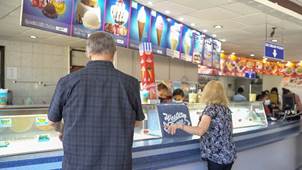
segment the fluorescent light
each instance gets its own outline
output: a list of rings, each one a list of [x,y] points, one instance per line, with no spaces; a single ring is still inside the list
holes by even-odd
[[[254,54],[250,54],[251,57],[254,57],[256,55]]]
[[[216,29],[222,29],[224,27],[221,25],[214,25],[213,27]]]
[[[36,36],[33,35],[29,36],[31,39],[36,39],[38,37]]]
[[[165,10],[166,15],[167,14],[168,14],[172,13],[168,10]]]
[[[226,42],[226,39],[222,39],[219,41],[223,42]]]
[[[205,32],[203,33],[209,32],[207,31],[209,30],[205,29],[201,32]]]
[[[278,42],[278,40],[277,39],[273,39],[272,42]]]
[[[195,24],[196,23],[191,23],[191,27],[192,25],[194,28]]]
[[[216,34],[212,34],[212,38],[213,36],[214,38],[218,36]]]
[[[148,3],[151,7],[153,5],[152,1],[148,1]]]

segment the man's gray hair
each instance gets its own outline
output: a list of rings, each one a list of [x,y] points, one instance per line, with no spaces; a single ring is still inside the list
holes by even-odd
[[[116,47],[115,42],[111,35],[107,33],[103,32],[94,32],[96,33],[92,33],[88,38],[86,46],[86,52],[88,55],[93,54],[107,55],[111,55],[113,57],[116,51]]]

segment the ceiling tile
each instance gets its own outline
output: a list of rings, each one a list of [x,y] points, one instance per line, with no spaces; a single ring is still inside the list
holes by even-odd
[[[235,13],[227,10],[220,7],[215,7],[213,8],[208,9],[197,11],[199,12],[193,12],[187,15],[189,15],[195,17],[197,17],[201,19],[202,20],[208,21],[221,20],[225,20],[238,17],[238,14]]]

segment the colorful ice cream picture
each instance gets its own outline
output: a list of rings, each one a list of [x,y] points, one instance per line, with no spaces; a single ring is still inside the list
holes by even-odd
[[[136,2],[132,1],[131,19],[130,38],[130,45],[128,45],[132,48],[138,49],[139,45],[139,43],[144,42],[149,42],[150,33],[151,19],[151,10],[148,8]]]
[[[166,55],[167,41],[169,39],[167,35],[168,27],[168,23],[166,17],[160,13],[159,13],[155,11],[151,11],[151,38],[150,36],[151,40],[153,49],[153,52],[157,54],[161,54]]]
[[[104,30],[109,33],[113,34],[114,37],[118,45],[126,47],[128,44],[128,38],[127,40],[128,32],[128,23],[130,15],[130,12],[131,0],[107,0],[106,3],[106,13],[105,26]]]
[[[213,67],[216,69],[220,69],[220,60],[221,46],[221,42],[218,40],[214,39],[213,42]]]
[[[204,34],[201,33],[197,31],[193,31],[192,35],[193,37],[193,45],[194,43],[193,52],[193,63],[200,64],[202,63],[202,57],[204,42]]]
[[[213,65],[213,39],[209,37],[207,37],[206,36],[204,45],[203,60],[203,65],[210,67],[214,66]]]
[[[26,26],[40,29],[52,32],[63,34],[70,35],[71,29],[70,31],[71,24],[72,12],[72,8],[74,1],[72,0],[24,0],[22,8],[23,8],[22,13],[22,26]]]
[[[181,45],[180,41],[182,33],[182,29],[183,25],[179,23],[178,24],[175,20],[169,19],[167,19],[167,20],[169,24],[168,38],[167,40],[169,45],[166,52],[167,52],[167,55],[172,57],[175,58],[180,58],[180,49]]]
[[[104,8],[105,0],[78,0],[74,8],[75,12],[75,16],[73,22],[73,36],[79,37],[82,38],[87,38],[90,33],[97,31],[102,30],[102,23],[103,19],[102,18],[104,15]]]
[[[193,40],[193,30],[185,26],[184,25],[182,37],[181,53],[182,51],[181,55],[181,59],[183,59],[183,60],[192,62],[193,49],[194,45]]]

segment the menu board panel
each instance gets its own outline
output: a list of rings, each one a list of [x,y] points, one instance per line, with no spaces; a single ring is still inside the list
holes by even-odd
[[[105,22],[105,26],[104,30],[112,34],[117,44],[117,45],[121,46],[126,47],[128,46],[129,24],[130,17],[131,11],[131,0],[107,0],[106,3]]]
[[[130,42],[129,46],[132,48],[138,49],[140,42],[149,42],[150,33],[151,21],[151,10],[148,8],[134,1],[132,1],[131,20],[130,38]]]
[[[193,30],[186,26],[183,26],[182,33],[181,54],[181,59],[187,61],[192,62],[193,50],[194,47]]]
[[[213,39],[210,37],[206,37],[205,40],[204,46],[203,61],[203,65],[207,66],[208,67],[213,67]]]
[[[59,1],[55,0],[23,0],[22,19],[22,26],[26,26],[48,31],[61,34],[70,35],[71,31],[70,29],[71,21],[72,16],[73,0],[63,0]]]
[[[170,18],[167,19],[168,23],[168,30],[167,37],[168,35],[167,42],[167,46],[166,55],[170,56],[174,58],[178,58],[180,57],[180,53],[181,41],[182,29],[183,25],[174,20]]]
[[[220,60],[221,46],[221,42],[219,40],[213,39],[213,67],[216,69],[220,69]]]
[[[193,31],[193,40],[194,38],[193,42],[194,44],[193,47],[194,45],[193,54],[193,63],[200,64],[202,63],[202,57],[204,45],[204,39],[205,35],[197,31]]]
[[[87,38],[89,34],[93,32],[102,30],[103,23],[104,19],[105,4],[105,0],[77,0],[75,3],[74,8],[74,12],[75,14],[73,20],[73,27],[72,36],[83,38]]]
[[[152,22],[151,31],[151,40],[152,44],[153,52],[157,54],[166,55],[167,42],[168,38],[167,34],[168,28],[168,22],[165,16],[155,11],[151,11],[151,18]]]

